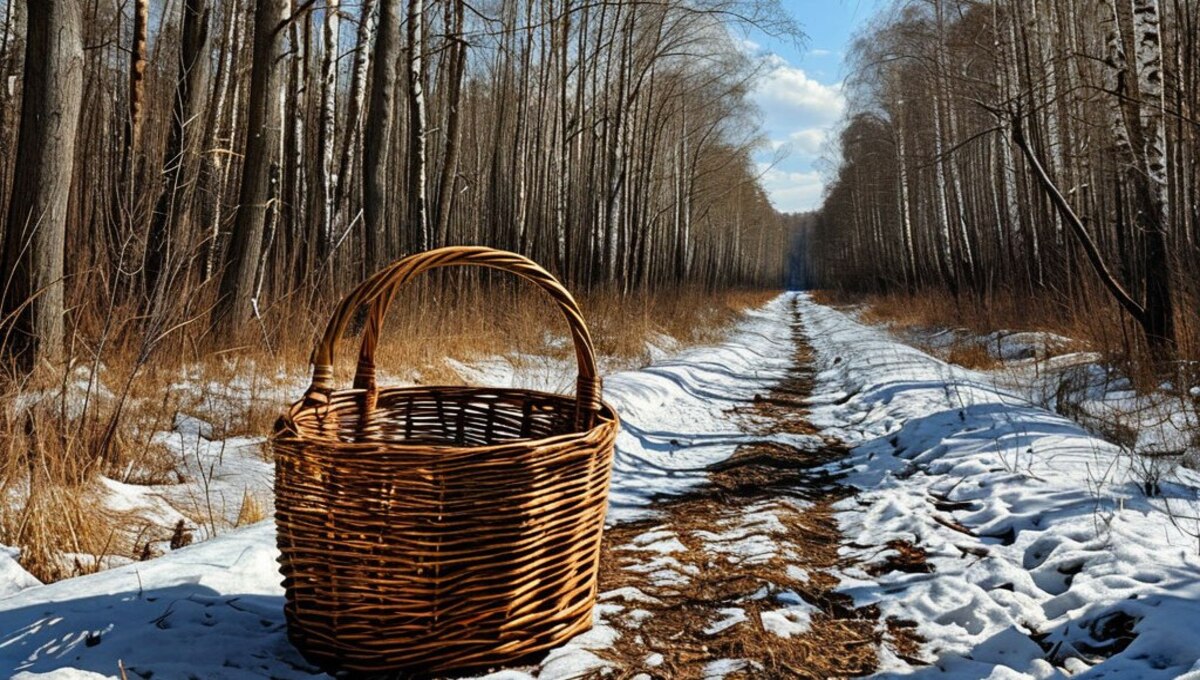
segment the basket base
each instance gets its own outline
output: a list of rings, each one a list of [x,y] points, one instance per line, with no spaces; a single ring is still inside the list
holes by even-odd
[[[552,640],[531,649],[523,650],[510,658],[498,658],[492,662],[452,668],[441,667],[434,669],[419,664],[399,667],[360,668],[353,664],[347,665],[344,659],[312,650],[308,644],[302,631],[293,626],[288,626],[287,638],[306,661],[327,674],[336,678],[352,680],[447,680],[458,678],[473,677],[507,668],[539,665],[553,649],[594,628],[590,615],[585,625],[572,628],[559,639]]]

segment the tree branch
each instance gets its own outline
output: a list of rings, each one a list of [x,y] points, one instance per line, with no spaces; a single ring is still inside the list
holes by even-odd
[[[1023,118],[1019,111],[1008,112],[1012,125],[1012,139],[1034,171],[1036,179],[1061,216],[1078,238],[1093,269],[1118,303],[1140,323],[1145,319],[1145,307],[1136,301],[1109,270],[1095,242],[1081,221],[1047,173],[1026,139],[1023,127]]]

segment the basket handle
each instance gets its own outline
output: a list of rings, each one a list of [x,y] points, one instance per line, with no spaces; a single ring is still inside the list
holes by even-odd
[[[312,380],[304,401],[315,404],[328,403],[332,388],[334,352],[354,313],[361,305],[370,304],[354,382],[354,388],[364,389],[372,396],[377,392],[374,355],[387,311],[398,289],[425,271],[448,266],[479,266],[505,271],[537,284],[552,298],[568,323],[574,346],[578,368],[576,391],[576,427],[590,428],[601,407],[601,380],[598,375],[593,344],[577,302],[553,275],[529,259],[515,253],[477,246],[451,246],[428,251],[403,258],[380,270],[362,283],[339,303],[310,359],[313,366]]]

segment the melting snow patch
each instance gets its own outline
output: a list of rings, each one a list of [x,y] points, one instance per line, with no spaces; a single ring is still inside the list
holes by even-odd
[[[791,580],[800,583],[804,583],[808,582],[809,578],[808,572],[794,565],[788,565],[785,572],[786,576]]]
[[[772,611],[762,612],[760,616],[762,624],[765,630],[783,638],[790,638],[794,635],[802,634],[810,628],[812,608],[804,605],[793,605],[793,606]]]
[[[636,573],[647,574],[652,585],[659,586],[682,586],[690,582],[689,575],[695,575],[699,573],[699,569],[693,565],[686,565],[671,557],[667,556],[656,558],[648,562],[634,564],[624,567],[628,571]]]
[[[632,544],[623,547],[623,549],[629,550],[655,552],[662,554],[670,554],[678,552],[686,552],[687,548],[678,538],[675,533],[668,530],[655,530],[640,535],[632,540]]]
[[[601,593],[598,598],[601,602],[609,600],[618,599],[630,602],[635,602],[653,604],[658,604],[660,600],[643,592],[641,589],[632,586],[628,586]]]
[[[717,611],[724,617],[704,628],[705,635],[715,635],[733,626],[748,620],[743,608],[731,607],[733,608],[723,608]]]
[[[748,664],[745,660],[739,659],[721,659],[707,663],[702,674],[705,680],[718,680],[725,677],[726,675],[746,669]]]
[[[538,675],[538,680],[565,680],[579,678],[608,667],[608,663],[592,652],[575,648],[565,647],[554,650],[547,656]]]

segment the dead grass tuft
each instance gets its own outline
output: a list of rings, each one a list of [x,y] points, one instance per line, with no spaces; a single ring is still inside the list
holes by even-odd
[[[867,573],[876,576],[897,571],[905,573],[932,573],[934,569],[932,564],[928,562],[926,550],[906,540],[897,539],[888,542],[887,546],[889,550],[882,562],[870,564],[866,568]]]
[[[259,522],[267,518],[267,504],[246,489],[243,493],[242,501],[238,513],[235,525],[237,527],[245,526]]]
[[[953,343],[945,353],[946,361],[974,370],[991,370],[1003,364],[995,357],[983,344],[973,339],[962,339]]]

